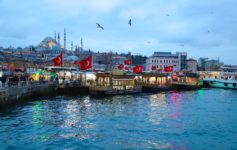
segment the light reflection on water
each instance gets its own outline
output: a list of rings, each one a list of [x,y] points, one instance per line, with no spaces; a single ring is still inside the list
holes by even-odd
[[[235,91],[230,91],[217,89],[211,90],[203,90],[183,92],[175,92],[175,91],[164,93],[146,94],[106,97],[102,98],[85,96],[86,97],[57,97],[54,99],[33,101],[23,105],[0,112],[0,136],[2,149],[25,149],[44,148],[53,149],[57,148],[68,149],[144,149],[148,148],[153,149],[227,149],[236,148],[235,138],[237,140],[237,123],[236,118],[237,112],[236,108],[237,104],[236,95]]]

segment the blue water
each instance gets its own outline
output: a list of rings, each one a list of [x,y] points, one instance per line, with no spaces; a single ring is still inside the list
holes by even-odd
[[[232,90],[214,89],[203,89],[196,91],[159,93],[155,94],[143,94],[135,95],[98,98],[88,97],[57,97],[53,99],[42,99],[30,102],[14,107],[0,111],[0,149],[63,149],[67,150],[74,149],[179,149],[183,150],[190,149],[237,149],[237,91]]]

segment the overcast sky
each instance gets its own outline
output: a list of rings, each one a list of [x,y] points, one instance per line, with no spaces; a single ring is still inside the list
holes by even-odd
[[[172,52],[183,51],[188,52],[188,57],[194,58],[205,57],[212,59],[216,59],[220,56],[220,60],[227,64],[237,64],[237,8],[237,0],[142,0],[0,0],[0,46],[7,47],[11,45],[15,47],[21,46],[36,45],[46,36],[54,36],[54,32],[61,32],[61,44],[64,26],[67,31],[67,48],[70,48],[71,41],[79,45],[81,37],[84,40],[84,49],[90,49],[94,51],[101,51],[132,52],[134,55],[138,53],[143,55],[150,56],[155,51],[168,51]],[[101,24],[105,30],[101,30],[96,27],[96,22]],[[132,19],[132,26],[127,25],[130,18]]]

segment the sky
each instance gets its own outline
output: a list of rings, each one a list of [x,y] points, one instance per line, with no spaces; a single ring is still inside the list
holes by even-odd
[[[94,51],[106,52],[111,51],[122,53],[132,52],[132,54],[138,54],[150,56],[156,51],[174,52],[187,52],[189,58],[193,58],[206,57],[210,59],[219,59],[226,64],[237,65],[237,8],[237,0],[140,0],[0,0],[0,46],[7,47],[11,46],[18,47],[23,47],[31,45],[38,45],[45,37],[50,36],[54,37],[55,32],[61,32],[61,44],[62,42],[64,28],[66,28],[67,34],[67,48],[70,49],[70,44],[72,40],[74,44],[80,45],[81,38],[83,38],[84,49],[90,49]],[[96,23],[98,22],[103,26],[104,30],[97,28]],[[127,23],[131,17],[132,24],[130,27]]]

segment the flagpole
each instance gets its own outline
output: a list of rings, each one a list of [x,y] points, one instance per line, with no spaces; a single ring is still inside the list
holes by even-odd
[[[61,66],[62,68],[63,62],[63,50],[61,53],[62,57],[62,61]]]
[[[93,55],[91,53],[92,60],[91,64],[92,62],[92,73],[94,71],[93,60]]]

